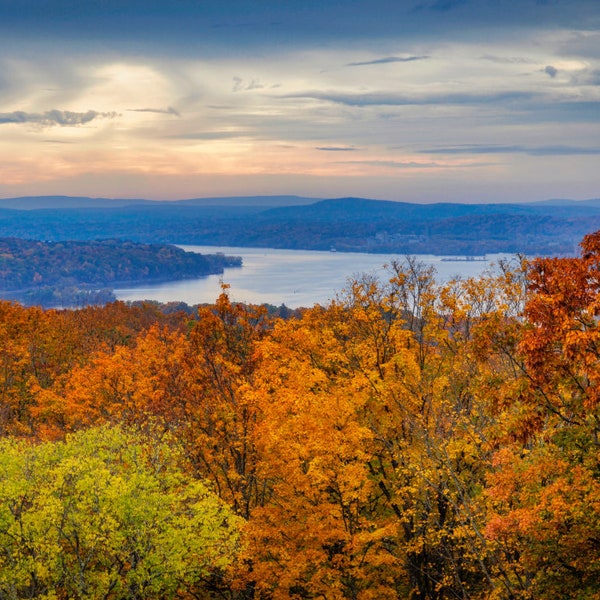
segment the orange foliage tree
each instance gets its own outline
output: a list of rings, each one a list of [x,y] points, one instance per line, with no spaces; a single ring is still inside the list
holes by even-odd
[[[261,502],[264,492],[256,478],[255,468],[254,429],[257,419],[257,410],[250,390],[255,369],[254,344],[262,337],[267,325],[265,310],[231,303],[225,291],[213,307],[200,308],[198,317],[187,331],[155,325],[137,335],[132,344],[102,348],[86,363],[71,370],[69,376],[50,389],[37,389],[37,418],[58,432],[75,430],[108,421],[142,426],[151,419],[161,423],[165,430],[176,432],[190,470],[211,480],[220,496],[231,504],[238,514],[247,517],[253,505]]]
[[[274,597],[389,598],[404,597],[425,598],[476,597],[495,586],[493,567],[496,559],[485,535],[485,469],[493,448],[487,438],[495,403],[479,390],[492,388],[499,377],[514,378],[513,354],[514,328],[522,297],[522,281],[506,269],[502,277],[436,286],[432,272],[413,261],[393,265],[389,286],[369,277],[354,281],[345,299],[306,312],[302,320],[280,323],[259,347],[262,361],[257,393],[262,410],[258,439],[261,474],[273,490],[268,503],[253,512],[250,522],[252,565],[258,588]]]
[[[600,594],[600,452],[599,436],[600,332],[598,325],[600,311],[600,232],[584,237],[581,257],[537,259],[531,262],[529,270],[529,294],[525,310],[526,323],[520,344],[524,368],[522,389],[505,409],[512,426],[504,437],[504,447],[496,454],[489,480],[490,513],[487,528],[488,535],[504,552],[503,571],[507,597],[532,598],[597,598]]]

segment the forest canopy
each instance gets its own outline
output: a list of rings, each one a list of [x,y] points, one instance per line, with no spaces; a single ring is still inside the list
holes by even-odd
[[[591,599],[600,597],[600,232],[584,237],[579,257],[514,260],[479,278],[438,283],[433,270],[412,259],[391,263],[386,280],[358,276],[335,301],[282,318],[268,315],[264,308],[230,302],[226,286],[214,305],[199,308],[197,314],[161,312],[156,304],[116,304],[77,310],[45,310],[0,302],[0,430],[4,439],[0,447],[0,584],[9,598],[79,597],[71,575],[86,550],[86,598],[154,597],[256,599],[487,599],[492,600]],[[178,532],[173,548],[153,542],[174,529]],[[169,515],[154,498],[158,488],[168,500]],[[185,554],[184,566],[170,568],[180,560],[182,546],[198,549]],[[150,531],[143,524],[143,514],[152,516]],[[103,572],[115,573],[110,590]]]

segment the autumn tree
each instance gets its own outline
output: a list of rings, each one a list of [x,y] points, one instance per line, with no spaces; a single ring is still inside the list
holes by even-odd
[[[191,322],[187,331],[156,325],[141,333],[129,344],[100,349],[88,362],[71,370],[68,377],[51,389],[38,389],[36,411],[39,420],[54,432],[75,430],[104,422],[125,423],[141,426],[150,419],[157,419],[165,429],[174,433],[188,462],[190,472],[211,480],[219,496],[231,504],[237,514],[248,517],[253,506],[263,501],[265,491],[256,477],[256,453],[254,443],[254,429],[260,412],[250,392],[256,366],[255,344],[267,330],[266,313],[260,308],[231,303],[225,291],[213,307],[200,308],[197,320]]]
[[[372,456],[369,467],[382,492],[382,502],[395,518],[398,527],[397,551],[403,562],[413,595],[422,598],[473,597],[491,586],[487,543],[482,533],[485,518],[481,495],[488,449],[486,444],[487,408],[477,390],[477,383],[488,376],[487,359],[474,351],[474,332],[498,314],[509,316],[502,302],[501,285],[497,278],[489,277],[490,289],[479,287],[471,280],[444,285],[437,285],[432,271],[410,259],[406,264],[394,263],[389,284],[379,290],[371,283],[353,286],[349,307],[354,316],[351,351],[357,379],[361,381],[368,399],[363,417],[373,433]]]
[[[335,317],[329,322],[330,310],[340,317],[336,307],[308,310],[301,321],[278,322],[270,336],[260,344],[261,367],[254,393],[263,412],[257,429],[256,442],[259,455],[259,476],[270,486],[267,502],[253,511],[248,530],[248,560],[252,568],[248,576],[253,578],[259,593],[278,598],[395,598],[395,584],[402,570],[395,556],[388,551],[387,545],[395,536],[395,527],[375,517],[379,490],[370,477],[368,465],[371,433],[358,417],[365,400],[352,381],[352,374],[339,348],[333,327],[339,323]]]
[[[85,364],[100,352],[110,353],[118,346],[128,347],[134,344],[139,334],[154,324],[160,324],[169,331],[184,330],[189,319],[182,314],[164,315],[151,305],[131,308],[122,303],[116,303],[103,307],[90,307],[78,310],[42,310],[36,307],[25,308],[15,303],[0,302],[0,431],[5,434],[25,435],[42,438],[57,433],[52,427],[48,430],[43,407],[46,392],[59,388],[72,370]]]
[[[488,536],[504,550],[503,571],[507,597],[534,598],[596,598],[600,593],[600,542],[600,496],[598,435],[599,431],[600,331],[598,327],[600,282],[600,232],[584,237],[581,256],[573,258],[545,258],[532,261],[529,270],[529,295],[525,311],[527,322],[520,345],[524,363],[523,387],[505,410],[512,422],[511,432],[504,439],[504,447],[495,456],[489,491],[492,508],[487,528]]]
[[[63,442],[48,442],[33,446],[7,438],[0,443],[0,594],[5,598],[193,598],[208,597],[210,577],[234,561],[238,548],[240,520],[201,481],[192,479],[181,471],[170,445],[153,439],[151,445],[138,435],[121,428],[101,427],[70,436]]]
[[[257,457],[255,443],[255,429],[260,416],[260,408],[251,392],[258,365],[255,353],[257,343],[271,327],[264,308],[232,303],[225,287],[213,307],[200,309],[197,323],[189,333],[187,353],[183,363],[186,383],[184,398],[187,416],[186,428],[183,433],[188,458],[195,469],[213,481],[220,496],[232,505],[236,513],[248,518],[254,506],[261,504],[264,500],[265,489],[256,472]]]
[[[406,597],[439,599],[477,597],[493,589],[494,550],[484,535],[486,502],[482,493],[492,448],[487,437],[496,403],[486,394],[503,375],[513,378],[514,329],[522,293],[522,281],[505,271],[481,284],[472,280],[436,285],[433,272],[412,261],[394,264],[388,284],[368,276],[352,281],[346,296],[326,307],[308,310],[301,320],[278,324],[259,346],[261,365],[255,390],[263,413],[257,435],[261,476],[272,487],[269,502],[255,511],[249,525],[257,585],[277,597],[307,598],[324,594],[333,598]]]

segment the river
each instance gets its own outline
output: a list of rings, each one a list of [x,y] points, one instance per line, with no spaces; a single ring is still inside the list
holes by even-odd
[[[182,246],[184,250],[209,254],[219,252],[242,257],[244,265],[240,268],[227,268],[223,275],[213,275],[197,279],[171,282],[115,290],[116,297],[122,301],[153,300],[165,303],[183,301],[190,305],[214,302],[220,292],[221,281],[230,286],[229,293],[232,300],[258,304],[266,303],[278,306],[284,304],[291,308],[326,303],[345,287],[349,278],[364,273],[385,277],[384,265],[394,260],[403,259],[403,255],[394,255],[254,248],[187,246]],[[447,260],[455,257],[442,257],[430,255],[417,255],[417,259],[427,265],[433,265],[436,270],[438,281],[446,281],[457,275],[464,277],[477,276],[495,262],[507,255],[488,255],[485,260]]]

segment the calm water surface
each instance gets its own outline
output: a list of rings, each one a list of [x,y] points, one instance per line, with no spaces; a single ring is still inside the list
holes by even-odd
[[[385,277],[384,265],[394,260],[403,259],[403,255],[395,255],[355,253],[202,246],[180,246],[185,250],[209,254],[219,252],[242,257],[244,265],[240,268],[227,268],[223,275],[213,275],[198,279],[114,290],[118,300],[130,301],[147,299],[166,303],[182,301],[189,304],[212,303],[219,296],[221,281],[230,285],[229,295],[233,300],[254,303],[284,304],[291,308],[326,303],[345,287],[349,278],[364,273]],[[505,255],[488,255],[487,261],[443,261],[441,257],[430,255],[419,255],[417,260],[435,267],[439,281],[446,281],[457,275],[464,277],[476,276]]]

